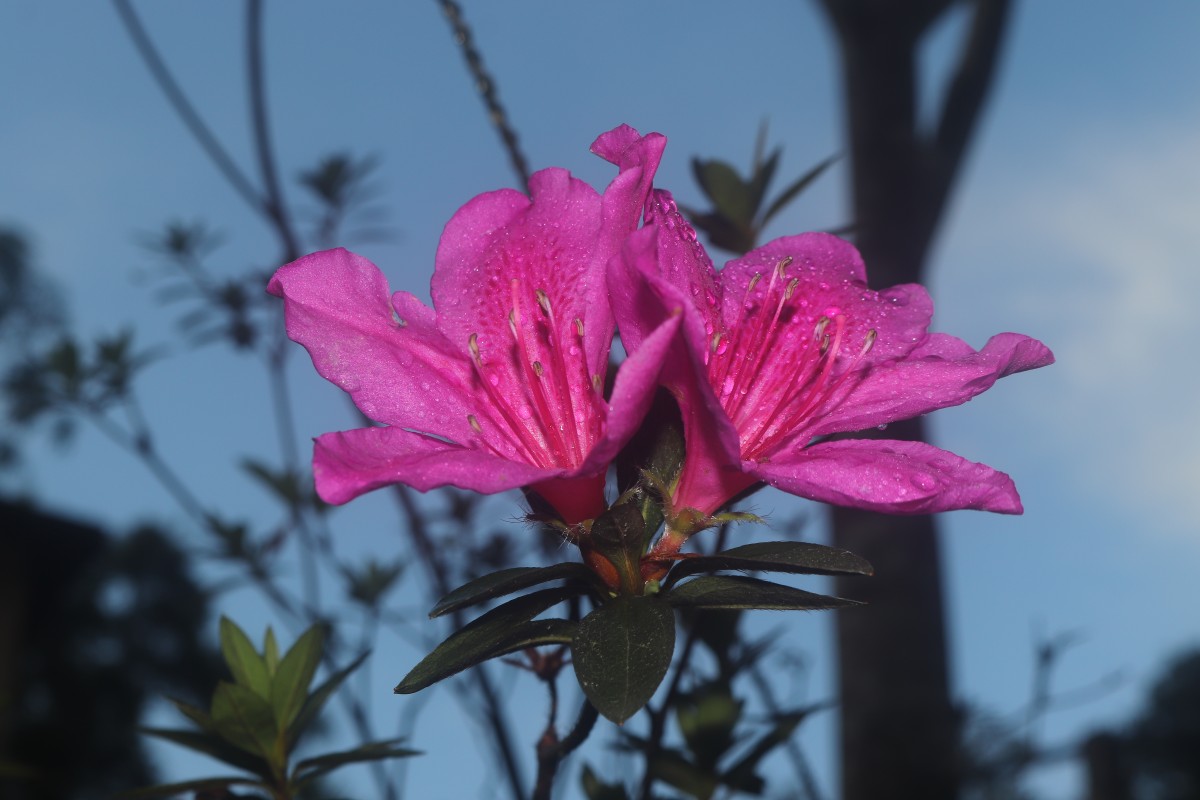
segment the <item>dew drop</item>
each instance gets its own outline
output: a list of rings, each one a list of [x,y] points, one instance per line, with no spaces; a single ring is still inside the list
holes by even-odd
[[[732,376],[727,376],[724,381],[722,388],[722,396],[727,396],[732,393],[734,386],[734,381]]]
[[[918,490],[925,491],[933,490],[937,485],[936,479],[929,475],[924,473],[919,473],[911,477],[911,482]]]
[[[532,416],[532,412],[529,406],[522,405],[519,409],[518,412],[519,417],[523,420],[529,420]]]

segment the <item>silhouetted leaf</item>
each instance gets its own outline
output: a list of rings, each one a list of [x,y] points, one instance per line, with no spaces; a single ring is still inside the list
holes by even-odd
[[[351,750],[328,753],[303,760],[296,764],[294,772],[300,787],[344,765],[420,755],[420,751],[396,746],[404,739],[393,739],[365,744]]]
[[[310,694],[305,699],[297,716],[288,728],[286,745],[289,751],[307,727],[318,715],[327,701],[347,677],[363,663],[369,654],[368,650],[359,655],[356,659],[343,669],[336,672]]]
[[[764,571],[800,574],[841,575],[850,574],[873,575],[873,568],[865,559],[847,551],[818,544],[801,542],[756,542],[737,547],[712,555],[705,555],[682,559],[674,566],[664,582],[664,587],[668,588],[685,576],[721,570]]]
[[[430,612],[429,616],[433,618],[549,581],[564,579],[576,579],[588,583],[592,578],[592,572],[581,563],[564,562],[546,567],[523,567],[504,569],[479,577],[453,590],[439,601]]]
[[[831,156],[818,164],[785,189],[772,203],[763,215],[759,223],[760,227],[764,227],[774,216],[780,212],[823,173],[827,169],[838,160],[839,156]]]
[[[620,724],[642,708],[653,695],[670,665],[675,643],[675,621],[673,609],[657,597],[621,596],[594,610],[580,622],[572,647],[576,677],[586,696],[604,717]]]
[[[249,753],[210,733],[192,730],[145,727],[140,730],[147,734],[205,754],[235,767],[270,779],[270,769],[265,760]]]
[[[244,776],[225,777],[191,780],[136,789],[119,793],[116,797],[125,800],[138,800],[142,798],[171,797],[187,792],[201,792],[205,790],[211,790],[222,789],[234,786],[261,786],[261,782],[249,779]]]
[[[717,575],[696,577],[675,587],[664,596],[672,606],[683,608],[694,607],[732,609],[801,610],[828,609],[862,605],[856,601],[821,595],[749,577]]]
[[[544,644],[567,643],[571,641],[575,625],[564,620],[543,620],[533,623],[532,618],[579,592],[573,586],[541,590],[516,598],[486,613],[446,639],[410,671],[395,689],[395,693],[406,694],[415,692],[478,663],[522,648]]]
[[[619,784],[610,784],[602,782],[594,773],[589,765],[584,764],[581,776],[581,785],[588,800],[630,800],[624,787]]]

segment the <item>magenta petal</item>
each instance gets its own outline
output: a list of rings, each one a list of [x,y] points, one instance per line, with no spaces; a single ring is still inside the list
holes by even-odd
[[[449,485],[489,494],[563,476],[564,470],[544,469],[504,459],[486,452],[467,448],[395,427],[357,429],[321,435],[315,441],[313,467],[318,495],[327,502],[339,505],[369,491],[396,483],[404,483],[422,491]]]
[[[822,502],[894,514],[923,514],[962,509],[974,509],[1019,515],[1023,510],[1016,488],[1008,476],[985,465],[968,461],[954,454],[921,442],[874,440],[861,439],[827,442],[815,445],[781,460],[755,465],[753,471],[762,480],[787,492]]]
[[[342,248],[311,254],[280,268],[271,279],[267,291],[283,298],[288,335],[307,349],[319,374],[349,393],[362,412],[375,421],[427,431],[458,441],[471,435],[467,422],[470,376],[467,363],[433,326],[433,313],[410,295],[398,292],[390,305],[387,280],[371,262]],[[399,323],[393,315],[393,303],[400,317]]]
[[[945,334],[931,334],[903,360],[877,365],[856,382],[848,382],[844,391],[832,401],[813,426],[804,430],[800,446],[815,437],[836,433],[857,431],[924,414],[934,410],[962,404],[991,387],[998,379],[1019,372],[1048,365],[1055,361],[1052,352],[1038,340],[1015,333],[994,335],[978,353],[963,341]]]
[[[618,369],[610,400],[605,433],[578,471],[583,474],[604,469],[637,431],[647,412],[658,387],[660,374],[665,360],[676,342],[681,320],[679,314],[671,317],[642,342],[642,346],[630,354]]]

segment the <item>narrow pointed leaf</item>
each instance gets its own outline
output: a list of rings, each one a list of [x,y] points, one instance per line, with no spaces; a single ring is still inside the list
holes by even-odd
[[[665,595],[667,602],[678,608],[762,609],[769,610],[813,610],[838,608],[861,605],[856,601],[817,594],[783,585],[748,577],[716,575],[696,577],[675,587]]]
[[[562,620],[543,620],[531,625],[532,618],[577,593],[573,586],[540,590],[509,601],[491,610],[447,638],[409,672],[394,691],[401,694],[412,693],[476,664],[521,648],[541,644],[565,643],[570,641],[574,625]]]
[[[263,654],[269,675],[274,676],[278,668],[280,658],[277,641],[274,635],[272,628],[268,626],[265,633]]]
[[[675,643],[675,618],[673,609],[657,597],[620,596],[593,611],[580,622],[572,647],[572,655],[577,679],[586,696],[602,715],[620,725],[650,701],[670,665]]]
[[[769,221],[789,204],[803,191],[819,177],[829,167],[838,160],[839,156],[834,155],[819,163],[784,190],[782,194],[773,201],[764,214],[760,223],[760,227],[765,227]]]
[[[369,650],[359,655],[351,664],[335,673],[319,686],[305,699],[300,711],[288,728],[286,745],[289,751],[307,727],[318,715],[328,700],[350,674],[360,666],[369,654]]]
[[[185,781],[168,784],[163,784],[126,791],[114,796],[120,800],[138,800],[142,798],[173,797],[186,792],[201,792],[205,790],[211,790],[222,789],[234,786],[261,786],[261,782],[249,779],[244,776],[229,776]]]
[[[297,716],[308,694],[308,690],[320,661],[325,634],[320,626],[314,625],[302,634],[280,660],[271,686],[270,701],[279,730],[286,730]]]
[[[329,753],[303,760],[296,765],[294,773],[296,779],[301,786],[344,765],[420,755],[420,751],[397,746],[402,739],[389,740],[369,743],[350,750]]]
[[[776,172],[781,154],[781,148],[776,148],[766,160],[760,164],[756,165],[756,170],[751,176],[749,186],[752,214],[756,214],[761,207],[767,190]]]
[[[183,714],[203,730],[210,732],[215,732],[216,728],[210,715],[204,711],[183,701],[173,698],[166,698]]]
[[[763,758],[788,740],[802,721],[813,712],[827,708],[829,704],[817,704],[808,707],[776,715],[774,726],[754,743],[746,754],[723,774],[721,781],[733,787],[745,790],[755,786],[761,786],[762,781],[754,772]]]
[[[265,660],[258,652],[243,630],[228,618],[222,616],[219,627],[220,644],[224,658],[237,684],[250,688],[264,698],[270,697],[270,678]]]
[[[699,162],[698,175],[702,175],[701,185],[713,203],[717,211],[735,223],[745,225],[751,222],[753,214],[749,188],[733,167],[727,163],[716,160]]]
[[[589,765],[584,764],[581,776],[581,785],[588,800],[630,800],[624,787],[619,784],[610,784],[602,782],[595,774]]]
[[[213,734],[192,730],[142,727],[141,732],[205,754],[229,765],[258,775],[266,779],[270,779],[270,768],[262,758],[248,753]]]
[[[433,618],[546,582],[562,579],[577,579],[585,583],[591,580],[592,572],[583,564],[572,562],[565,562],[545,567],[523,567],[504,569],[479,577],[457,588],[438,601],[428,616]]]
[[[218,733],[232,744],[249,752],[262,756],[272,763],[278,760],[275,750],[277,731],[274,713],[268,701],[246,686],[221,682],[214,694],[212,705],[212,719]]]
[[[673,567],[664,584],[667,588],[687,575],[724,570],[762,571],[798,574],[840,575],[850,574],[873,575],[873,568],[865,559],[847,551],[818,544],[801,542],[758,542],[737,547],[715,554],[683,559]]]

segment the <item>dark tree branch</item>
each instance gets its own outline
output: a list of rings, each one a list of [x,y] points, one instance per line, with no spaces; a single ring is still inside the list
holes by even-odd
[[[437,0],[452,28],[455,40],[462,52],[468,68],[487,110],[489,120],[495,128],[522,187],[527,187],[529,178],[529,168],[525,157],[520,148],[517,135],[508,118],[506,110],[500,102],[494,79],[487,71],[480,53],[475,46],[470,28],[465,21],[461,7],[455,0]]]
[[[217,168],[235,190],[252,208],[261,213],[268,214],[267,205],[257,190],[236,165],[197,112],[171,74],[140,21],[129,0],[112,0],[122,22],[132,39],[148,70],[188,129]]]

